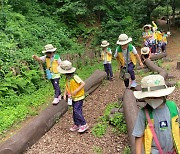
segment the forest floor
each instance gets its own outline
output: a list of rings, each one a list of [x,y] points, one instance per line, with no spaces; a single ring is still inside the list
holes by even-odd
[[[123,96],[124,86],[123,81],[118,78],[118,73],[116,72],[114,81],[106,81],[89,96],[85,100],[83,109],[85,117],[89,126],[89,130],[84,134],[80,134],[76,132],[70,132],[69,129],[72,125],[72,110],[70,109],[50,131],[45,134],[40,140],[25,152],[27,154],[88,154],[94,154],[98,153],[109,154],[115,153],[117,154],[124,153],[123,150],[128,144],[128,138],[126,134],[121,134],[113,132],[111,128],[109,127],[105,135],[101,137],[96,137],[92,134],[92,130],[93,126],[97,123],[98,118],[103,115],[106,105],[111,102],[115,102],[118,100],[118,96]],[[180,108],[180,70],[177,70],[176,67],[177,61],[180,60],[180,31],[174,30],[172,28],[172,34],[170,38],[169,36],[167,48],[168,57],[169,61],[163,62],[162,67],[168,70],[169,74],[175,77],[173,80],[177,81],[178,83],[177,87],[173,94],[169,95],[169,99],[176,101]],[[138,79],[142,77],[137,76]]]

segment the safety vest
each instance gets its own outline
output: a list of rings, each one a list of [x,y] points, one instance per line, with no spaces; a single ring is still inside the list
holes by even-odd
[[[117,49],[118,54],[117,59],[120,63],[122,67],[123,66],[124,68],[125,64],[125,60],[123,55],[122,48],[121,46],[118,46]],[[129,53],[130,58],[131,62],[133,62],[134,65],[136,65],[136,57],[134,53],[133,52],[133,48],[132,44],[128,44],[128,46],[127,50]]]
[[[105,60],[106,58],[107,62],[111,62],[112,58],[112,54],[110,54],[106,53],[106,55],[102,50],[101,56],[102,60]],[[109,48],[106,49],[110,52],[112,50]],[[106,56],[106,57],[105,58],[105,56]]]
[[[166,104],[170,112],[171,120],[171,127],[172,135],[174,143],[174,147],[176,151],[177,154],[180,154],[180,129],[178,119],[178,115],[179,117],[177,107],[175,103],[176,102],[170,101],[166,101]],[[146,119],[146,125],[147,123],[144,134],[144,138],[145,154],[151,154],[151,149],[153,137],[153,133],[152,135],[151,130],[147,121]],[[152,112],[152,110],[148,110],[152,123],[154,123]]]
[[[65,83],[66,88],[65,86],[67,92],[70,93],[71,93],[77,89],[77,87],[78,89],[81,84],[77,83],[75,79],[74,80],[74,76],[69,80],[70,79],[66,79],[66,85]],[[75,101],[81,100],[85,98],[85,94],[84,89],[83,87],[75,96],[72,96],[72,99]]]
[[[56,74],[59,73],[57,69],[58,67],[58,59],[61,57],[57,54],[55,54],[51,65],[51,59],[47,57],[46,58],[46,67],[48,70],[49,68],[51,72]]]
[[[162,41],[162,33],[160,31],[156,31],[157,42],[158,41]]]
[[[164,35],[162,37],[162,42],[166,43],[167,45],[167,37],[168,36]]]

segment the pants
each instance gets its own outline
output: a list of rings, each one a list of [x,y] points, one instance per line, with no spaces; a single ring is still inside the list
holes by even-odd
[[[163,42],[161,45],[162,52],[165,52],[166,50],[166,43]]]
[[[109,79],[113,77],[113,75],[111,63],[106,63],[108,64],[104,64],[104,69],[107,75],[107,79]]]
[[[131,80],[135,80],[134,66],[134,64],[132,62],[128,64],[128,73],[130,74]],[[122,68],[125,69],[127,68]]]
[[[61,91],[59,85],[59,78],[55,78],[57,79],[51,79],[51,82],[53,86],[55,92],[54,93],[54,98],[58,98],[61,93]]]
[[[149,47],[151,49],[151,53],[154,53],[155,55],[156,51],[156,42],[154,41],[150,42],[149,40],[147,41],[145,41],[144,45],[145,47]]]
[[[86,121],[85,120],[82,112],[83,100],[78,100],[80,101],[72,101],[73,111],[73,120],[75,125],[80,126],[87,124],[86,123]]]

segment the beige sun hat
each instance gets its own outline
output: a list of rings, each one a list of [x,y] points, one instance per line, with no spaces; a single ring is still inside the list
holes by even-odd
[[[52,44],[47,44],[47,46],[46,44],[44,48],[45,48],[44,52],[43,50],[42,53],[51,52],[57,51],[55,50],[58,48],[54,48]]]
[[[143,30],[146,26],[147,27],[151,28],[153,26],[151,24],[147,24],[143,26]]]
[[[144,47],[142,48],[141,49],[141,53],[142,55],[147,54],[149,54],[150,50],[150,48],[148,47]]]
[[[128,43],[132,41],[132,38],[130,38],[125,34],[120,34],[118,38],[117,44],[122,45],[128,44]]]
[[[166,96],[170,94],[174,91],[175,87],[167,87],[167,85],[165,83],[164,77],[160,75],[151,75],[144,77],[141,81],[141,85],[142,91],[134,91],[134,96],[138,99],[140,99],[150,97],[159,97]]]
[[[59,73],[64,74],[72,73],[75,72],[76,68],[74,67],[72,67],[72,63],[70,61],[66,60],[64,62],[63,60],[58,68]]]
[[[105,40],[103,42],[102,40],[101,47],[105,47],[109,46],[109,42]]]

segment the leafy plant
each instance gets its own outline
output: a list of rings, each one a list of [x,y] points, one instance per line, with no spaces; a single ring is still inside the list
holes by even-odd
[[[97,123],[92,129],[92,134],[97,137],[101,137],[106,133],[107,125],[106,123]]]

